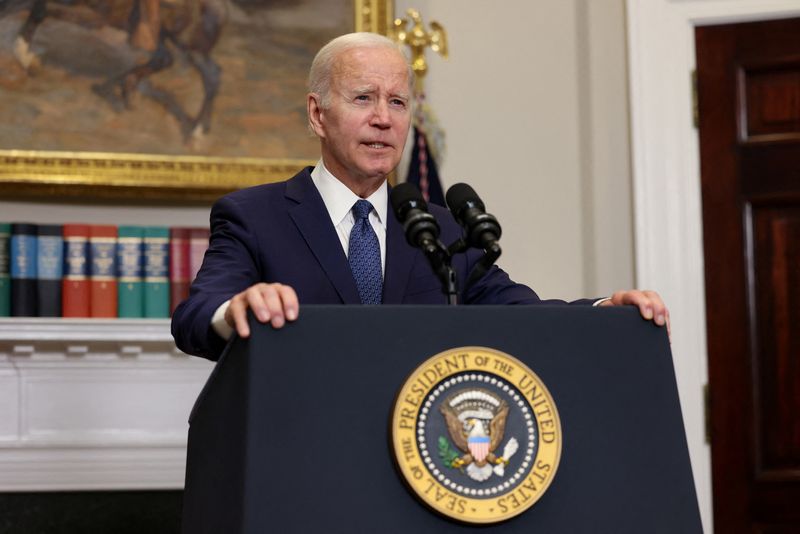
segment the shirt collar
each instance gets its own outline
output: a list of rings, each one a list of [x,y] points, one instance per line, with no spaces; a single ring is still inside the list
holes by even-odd
[[[350,212],[354,204],[360,198],[329,172],[320,158],[311,173],[311,177],[322,198],[334,226],[338,226]],[[385,179],[380,187],[366,199],[371,203],[381,223],[386,226],[388,206],[388,189]]]

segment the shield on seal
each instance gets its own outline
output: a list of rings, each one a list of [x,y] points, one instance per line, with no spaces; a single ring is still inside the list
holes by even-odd
[[[471,454],[472,454],[476,461],[481,462],[485,459],[489,451],[490,439],[488,436],[470,436],[468,439],[468,447]]]

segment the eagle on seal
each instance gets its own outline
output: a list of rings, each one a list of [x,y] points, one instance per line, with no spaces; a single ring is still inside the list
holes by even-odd
[[[490,477],[493,472],[502,476],[503,466],[508,463],[508,459],[517,449],[516,439],[512,438],[506,446],[502,456],[495,453],[503,440],[509,407],[504,400],[483,389],[474,389],[463,392],[457,392],[440,405],[440,410],[445,419],[449,434],[456,447],[462,452],[461,456],[454,459],[449,467],[466,469],[468,475],[475,480],[482,481]]]

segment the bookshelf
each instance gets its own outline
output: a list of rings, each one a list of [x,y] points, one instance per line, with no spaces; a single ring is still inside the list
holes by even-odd
[[[192,406],[213,367],[213,363],[183,354],[173,344],[167,319],[77,319],[1,318],[0,323],[0,491],[98,490],[137,489],[178,489],[183,487],[188,419]]]
[[[192,406],[214,364],[179,352],[172,341],[168,319],[74,319],[0,318],[0,492],[80,490],[181,489],[185,474],[187,422]],[[208,226],[210,204],[204,206],[130,201],[79,201],[66,198],[42,197],[38,199],[0,200],[3,221],[61,224],[69,222],[96,224],[178,226]]]

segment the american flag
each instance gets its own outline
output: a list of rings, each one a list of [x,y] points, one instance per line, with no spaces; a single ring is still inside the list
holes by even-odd
[[[414,135],[412,152],[406,181],[417,185],[425,200],[429,203],[446,206],[442,185],[439,177],[437,164],[430,149],[426,133],[425,114],[423,110],[424,93],[416,94],[418,100],[417,104],[415,122],[413,129]]]

